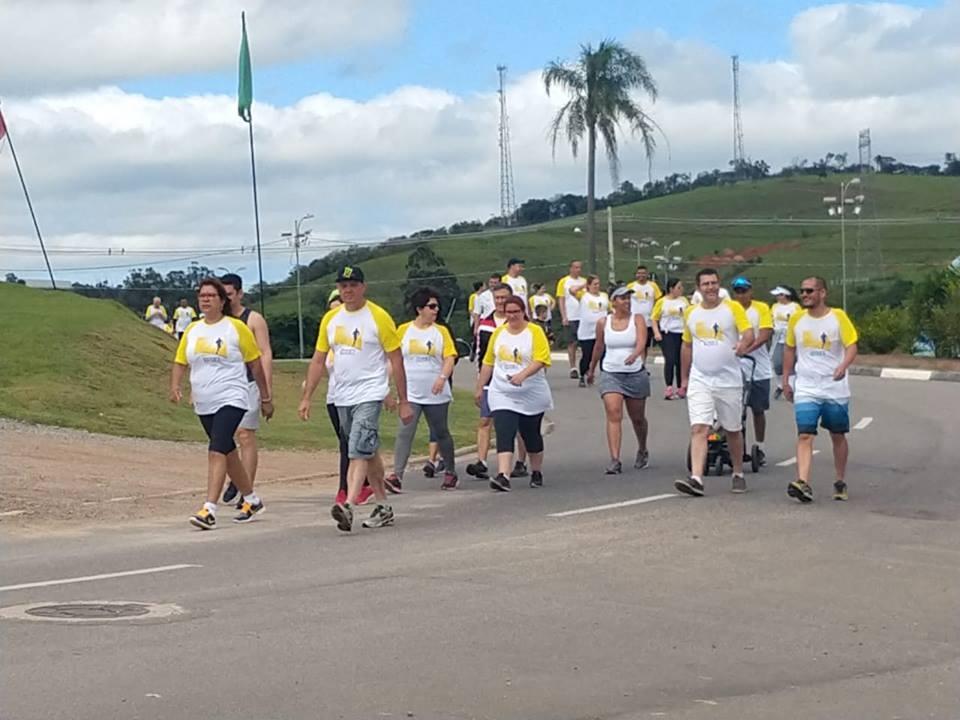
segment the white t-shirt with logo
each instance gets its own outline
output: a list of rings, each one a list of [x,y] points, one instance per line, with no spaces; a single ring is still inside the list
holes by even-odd
[[[529,302],[531,313],[531,319],[537,318],[536,312],[538,307],[546,307],[546,313],[544,319],[549,323],[552,319],[552,311],[555,306],[555,301],[547,292],[541,292],[530,297]]]
[[[400,339],[407,385],[407,394],[410,402],[424,405],[449,403],[453,398],[449,383],[444,382],[443,389],[439,394],[433,394],[432,388],[442,371],[444,360],[448,357],[456,357],[457,353],[453,339],[445,326],[434,324],[427,328],[419,328],[412,321],[401,325],[396,331]]]
[[[495,303],[492,291],[488,288],[477,295],[474,305],[473,314],[481,318],[485,317],[495,311]]]
[[[343,305],[327,312],[321,321],[316,345],[317,352],[326,353],[332,351],[336,375],[336,406],[349,407],[364,402],[380,402],[388,395],[389,387],[386,365],[386,353],[399,349],[400,343],[394,322],[388,313],[376,304],[368,301],[359,309],[351,312]]]
[[[225,317],[212,325],[202,321],[191,324],[182,335],[173,362],[190,367],[191,395],[195,411],[199,415],[213,414],[223,407],[230,406],[245,410],[260,410],[248,406],[249,389],[246,364],[260,357],[261,353],[251,330],[237,318]]]
[[[534,323],[528,323],[527,328],[516,334],[510,333],[507,325],[503,325],[495,330],[482,361],[484,365],[493,367],[493,371],[488,391],[488,403],[491,411],[510,410],[525,415],[537,415],[553,408],[553,401],[545,370],[551,363],[549,343],[543,329]],[[534,361],[542,362],[544,368],[524,380],[519,387],[510,383],[509,378],[525,369]]]
[[[850,398],[850,391],[848,374],[838,381],[833,379],[833,374],[844,359],[845,348],[858,342],[858,334],[849,318],[843,310],[831,307],[828,313],[820,318],[814,318],[805,310],[801,310],[790,317],[785,340],[787,346],[796,348],[797,353],[795,391],[796,400],[800,401],[805,397],[810,399],[843,401]]]
[[[772,314],[774,330],[774,344],[783,344],[785,340],[787,327],[791,316],[802,309],[797,302],[783,303],[777,302],[772,305]]]
[[[166,323],[168,315],[166,309],[163,305],[155,306],[151,304],[147,308],[145,312],[145,318],[150,325],[163,329]]]
[[[174,311],[173,318],[175,322],[175,332],[182,333],[197,317],[196,311],[189,305],[185,307],[179,305]]]
[[[731,301],[722,301],[717,307],[708,310],[701,305],[691,305],[684,316],[683,342],[692,344],[692,362],[688,386],[697,384],[711,388],[724,388],[743,387],[740,359],[735,353],[741,334],[752,327],[742,306]]]
[[[702,303],[703,299],[703,296],[698,289],[693,294],[690,301],[692,305],[696,305]],[[729,292],[724,288],[721,287],[719,290],[719,300],[729,300],[730,296]]]
[[[631,310],[632,314],[638,314],[644,317],[647,327],[652,327],[652,313],[655,303],[663,294],[656,282],[649,279],[646,283],[642,284],[637,281],[630,282],[627,287],[633,291],[631,298]]]
[[[577,336],[579,340],[592,340],[596,338],[596,324],[599,319],[607,316],[609,308],[609,299],[606,293],[601,293],[594,295],[588,292],[584,292],[580,299],[579,323]]]
[[[557,282],[556,295],[559,302],[565,303],[566,316],[569,321],[579,321],[580,302],[578,298],[571,294],[571,290],[578,293],[586,287],[587,279],[582,276],[576,278],[566,275]]]
[[[526,300],[528,296],[528,287],[526,279],[521,274],[516,277],[511,277],[508,273],[502,276],[501,281],[509,286],[513,292],[513,294]]]
[[[768,347],[765,343],[748,355],[756,360],[756,367],[754,372],[752,362],[741,357],[741,365],[745,380],[748,379],[753,371],[755,380],[767,380],[773,377],[771,358]],[[759,337],[759,329],[773,329],[773,322],[769,306],[759,300],[752,300],[750,307],[745,310],[752,327],[755,340]]]
[[[682,296],[676,298],[664,295],[655,305],[651,316],[652,322],[658,322],[662,333],[683,333],[684,314],[689,306],[688,300]]]

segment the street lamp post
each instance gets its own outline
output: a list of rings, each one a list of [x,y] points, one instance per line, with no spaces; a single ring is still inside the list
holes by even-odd
[[[304,221],[315,217],[311,214],[307,214],[295,221],[294,233],[281,233],[281,237],[290,238],[295,251],[298,318],[299,354],[300,359],[304,360],[303,316],[302,307],[301,278],[300,247],[307,244],[311,230],[301,231],[301,225]]]
[[[664,253],[653,258],[661,264],[659,265],[664,271],[664,286],[669,280],[669,271],[677,269],[677,263],[682,262],[682,257],[678,256],[671,256],[670,254],[673,249],[680,246],[681,241],[675,241],[662,248]]]
[[[847,197],[847,193],[851,186],[861,184],[861,178],[855,177],[848,181],[840,183],[840,192],[839,199],[835,196],[827,196],[822,199],[830,216],[839,216],[841,229],[841,273],[842,295],[842,307],[845,312],[847,308],[847,279],[846,258],[845,225],[846,210],[849,206],[855,215],[859,215],[862,209],[862,204],[865,199],[864,194],[858,194],[853,197]]]

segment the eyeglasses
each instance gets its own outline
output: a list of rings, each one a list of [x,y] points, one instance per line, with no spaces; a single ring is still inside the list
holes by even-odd
[[[751,288],[743,287],[736,287],[732,289],[735,294],[740,294],[748,292]]]
[[[439,310],[440,306],[439,304],[435,303],[429,303],[424,306],[424,307],[432,310]]]
[[[805,288],[801,287],[798,292],[803,295],[816,293],[817,289],[818,288]]]
[[[216,293],[199,293],[197,298],[214,299],[218,299],[219,295]]]

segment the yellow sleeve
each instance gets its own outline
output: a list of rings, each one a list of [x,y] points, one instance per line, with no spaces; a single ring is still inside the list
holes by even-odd
[[[197,318],[197,314],[195,310],[192,307],[188,310],[190,310],[189,314],[192,320],[194,320]]]
[[[468,313],[473,313],[476,301],[477,293],[473,292],[468,298]]]
[[[531,316],[535,314],[534,296],[530,296],[527,300],[527,302]]]
[[[739,333],[743,333],[748,329],[752,330],[752,325],[742,305],[738,302],[726,300],[724,302],[731,311],[733,315],[735,324]]]
[[[165,321],[168,317],[167,311],[165,307],[161,305],[160,308],[161,314]]]
[[[317,341],[315,347],[316,352],[325,353],[330,351],[328,335],[328,328],[330,321],[335,314],[339,311],[339,307],[331,310],[324,314],[319,326]]]
[[[149,320],[150,316],[150,310],[152,306],[153,305],[149,305],[144,312],[144,319],[145,319]]]
[[[795,330],[799,320],[805,313],[804,311],[798,311],[790,316],[785,336],[785,342],[788,347],[796,347],[796,337]]]
[[[174,363],[186,366],[188,365],[188,359],[187,361],[186,351],[189,333],[193,326],[187,328],[181,336],[176,352],[175,351]]]
[[[485,353],[482,362],[483,365],[494,366],[495,360],[494,346],[499,335],[507,325],[502,325],[495,329],[487,345]]]
[[[396,328],[396,333],[401,342],[407,331],[412,322],[413,321],[409,321],[402,324]]]
[[[759,329],[773,329],[773,319],[770,306],[763,302],[757,301],[759,316]]]
[[[438,328],[441,334],[443,342],[443,358],[456,357],[458,354],[455,343],[448,328],[442,325],[437,325]]]
[[[836,314],[839,324],[841,341],[845,347],[852,345],[858,342],[858,333],[848,316],[842,309],[835,309],[832,311]]]
[[[533,341],[532,346],[532,352],[533,360],[541,363],[548,368],[551,364],[551,356],[549,343],[543,328],[538,325],[532,323],[527,326],[531,329]]]
[[[556,297],[566,297],[565,287],[568,276],[564,276],[558,280],[556,287]]]
[[[506,274],[505,274],[501,276],[501,282],[504,283],[509,284],[508,281],[509,276]]]
[[[256,339],[253,333],[246,324],[236,318],[229,318],[238,333],[239,345],[244,362],[250,362],[261,357],[261,352],[257,344]]]
[[[378,331],[381,344],[386,352],[392,352],[400,347],[400,340],[395,323],[389,314],[384,310],[378,306],[373,306],[371,309]]]
[[[653,310],[651,314],[651,319],[655,321],[659,321],[662,315],[663,309],[663,297],[661,296],[656,302],[654,306]]]
[[[689,319],[696,306],[690,304],[684,312],[684,325],[682,335],[682,342],[687,343],[692,343],[692,335],[689,329]]]
[[[548,300],[548,304],[550,309],[553,310],[556,306],[556,301],[553,297],[548,294],[546,296]]]
[[[651,284],[653,285],[654,291],[654,299],[657,300],[663,297],[663,293],[660,287],[655,281],[651,280]]]

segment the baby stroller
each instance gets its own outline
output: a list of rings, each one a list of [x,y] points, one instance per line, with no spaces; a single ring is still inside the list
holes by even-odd
[[[726,431],[719,424],[716,418],[708,436],[707,456],[704,468],[704,475],[709,475],[712,469],[715,475],[722,475],[725,467],[733,467]],[[741,420],[744,439],[744,448],[746,448],[746,419],[755,375],[756,365],[755,358],[748,356],[743,356],[751,365],[750,378],[745,378]],[[744,461],[749,464],[752,472],[756,473],[760,471],[759,446],[754,443],[750,448],[750,452],[744,454]],[[687,458],[687,469],[692,472],[692,461],[691,448],[688,443]]]

